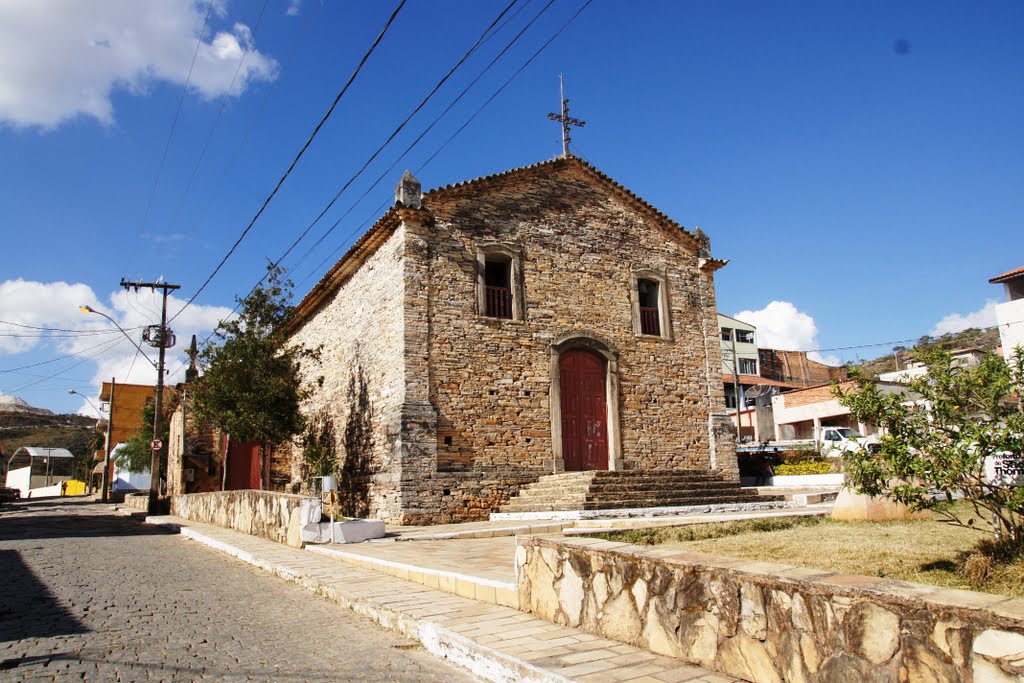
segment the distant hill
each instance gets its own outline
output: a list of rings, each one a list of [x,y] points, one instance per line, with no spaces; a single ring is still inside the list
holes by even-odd
[[[905,367],[908,362],[916,359],[917,352],[923,349],[940,348],[947,351],[971,348],[975,348],[985,351],[993,351],[1000,345],[998,330],[994,328],[988,329],[970,328],[961,332],[948,334],[937,337],[923,336],[913,346],[907,347],[898,346],[885,355],[858,364],[848,363],[848,369],[859,368],[866,377],[873,378],[879,374],[897,370],[895,357],[898,353],[901,368]]]
[[[52,411],[46,409],[33,407],[18,396],[0,395],[0,413],[6,413],[4,412],[40,415],[53,415]]]
[[[68,449],[75,457],[75,477],[84,481],[91,468],[94,449],[102,447],[102,436],[95,431],[96,418],[72,414],[57,414],[41,409],[33,409],[40,412],[31,412],[3,410],[4,406],[0,406],[0,452],[4,461],[8,461],[17,449],[23,446],[35,446]]]

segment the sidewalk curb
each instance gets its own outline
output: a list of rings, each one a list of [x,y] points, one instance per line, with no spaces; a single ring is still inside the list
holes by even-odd
[[[206,535],[187,526],[148,516],[144,522],[176,531],[185,537],[299,585],[312,592],[360,615],[374,620],[383,627],[417,641],[431,654],[446,659],[485,680],[495,683],[511,683],[522,681],[537,683],[570,683],[572,679],[540,668],[522,659],[493,649],[427,619],[419,619],[390,608],[373,604],[368,600],[346,595],[343,590],[312,575],[295,571],[255,556],[250,552]],[[395,582],[402,579],[391,577]]]

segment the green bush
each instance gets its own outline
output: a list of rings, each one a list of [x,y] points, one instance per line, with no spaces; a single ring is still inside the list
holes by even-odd
[[[818,461],[805,461],[807,462],[789,463],[783,463],[778,465],[773,468],[775,475],[801,475],[824,474],[829,473],[831,469],[830,463]]]

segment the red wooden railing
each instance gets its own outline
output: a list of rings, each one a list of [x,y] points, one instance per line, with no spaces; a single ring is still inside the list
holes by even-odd
[[[641,333],[648,335],[660,335],[660,328],[659,317],[657,308],[644,307],[640,307],[640,313]]]
[[[512,319],[512,293],[510,288],[491,286],[486,286],[486,315],[490,317]]]

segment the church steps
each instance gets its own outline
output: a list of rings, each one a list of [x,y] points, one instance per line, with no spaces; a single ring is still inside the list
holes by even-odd
[[[776,501],[778,497],[760,496],[755,492],[741,487],[738,482],[713,471],[682,470],[662,473],[645,471],[595,471],[563,473],[548,475],[525,487],[500,510],[504,513],[586,510],[609,510],[623,508],[668,507],[679,506],[710,505]]]
[[[674,499],[658,501],[651,504],[639,505],[634,501],[606,501],[599,503],[591,503],[581,506],[552,503],[533,505],[519,505],[511,504],[504,506],[500,511],[504,513],[585,510],[610,510],[623,509],[687,507],[751,503],[772,502],[774,497],[760,496],[753,495],[740,497],[729,495],[727,496],[704,496],[682,497]]]

